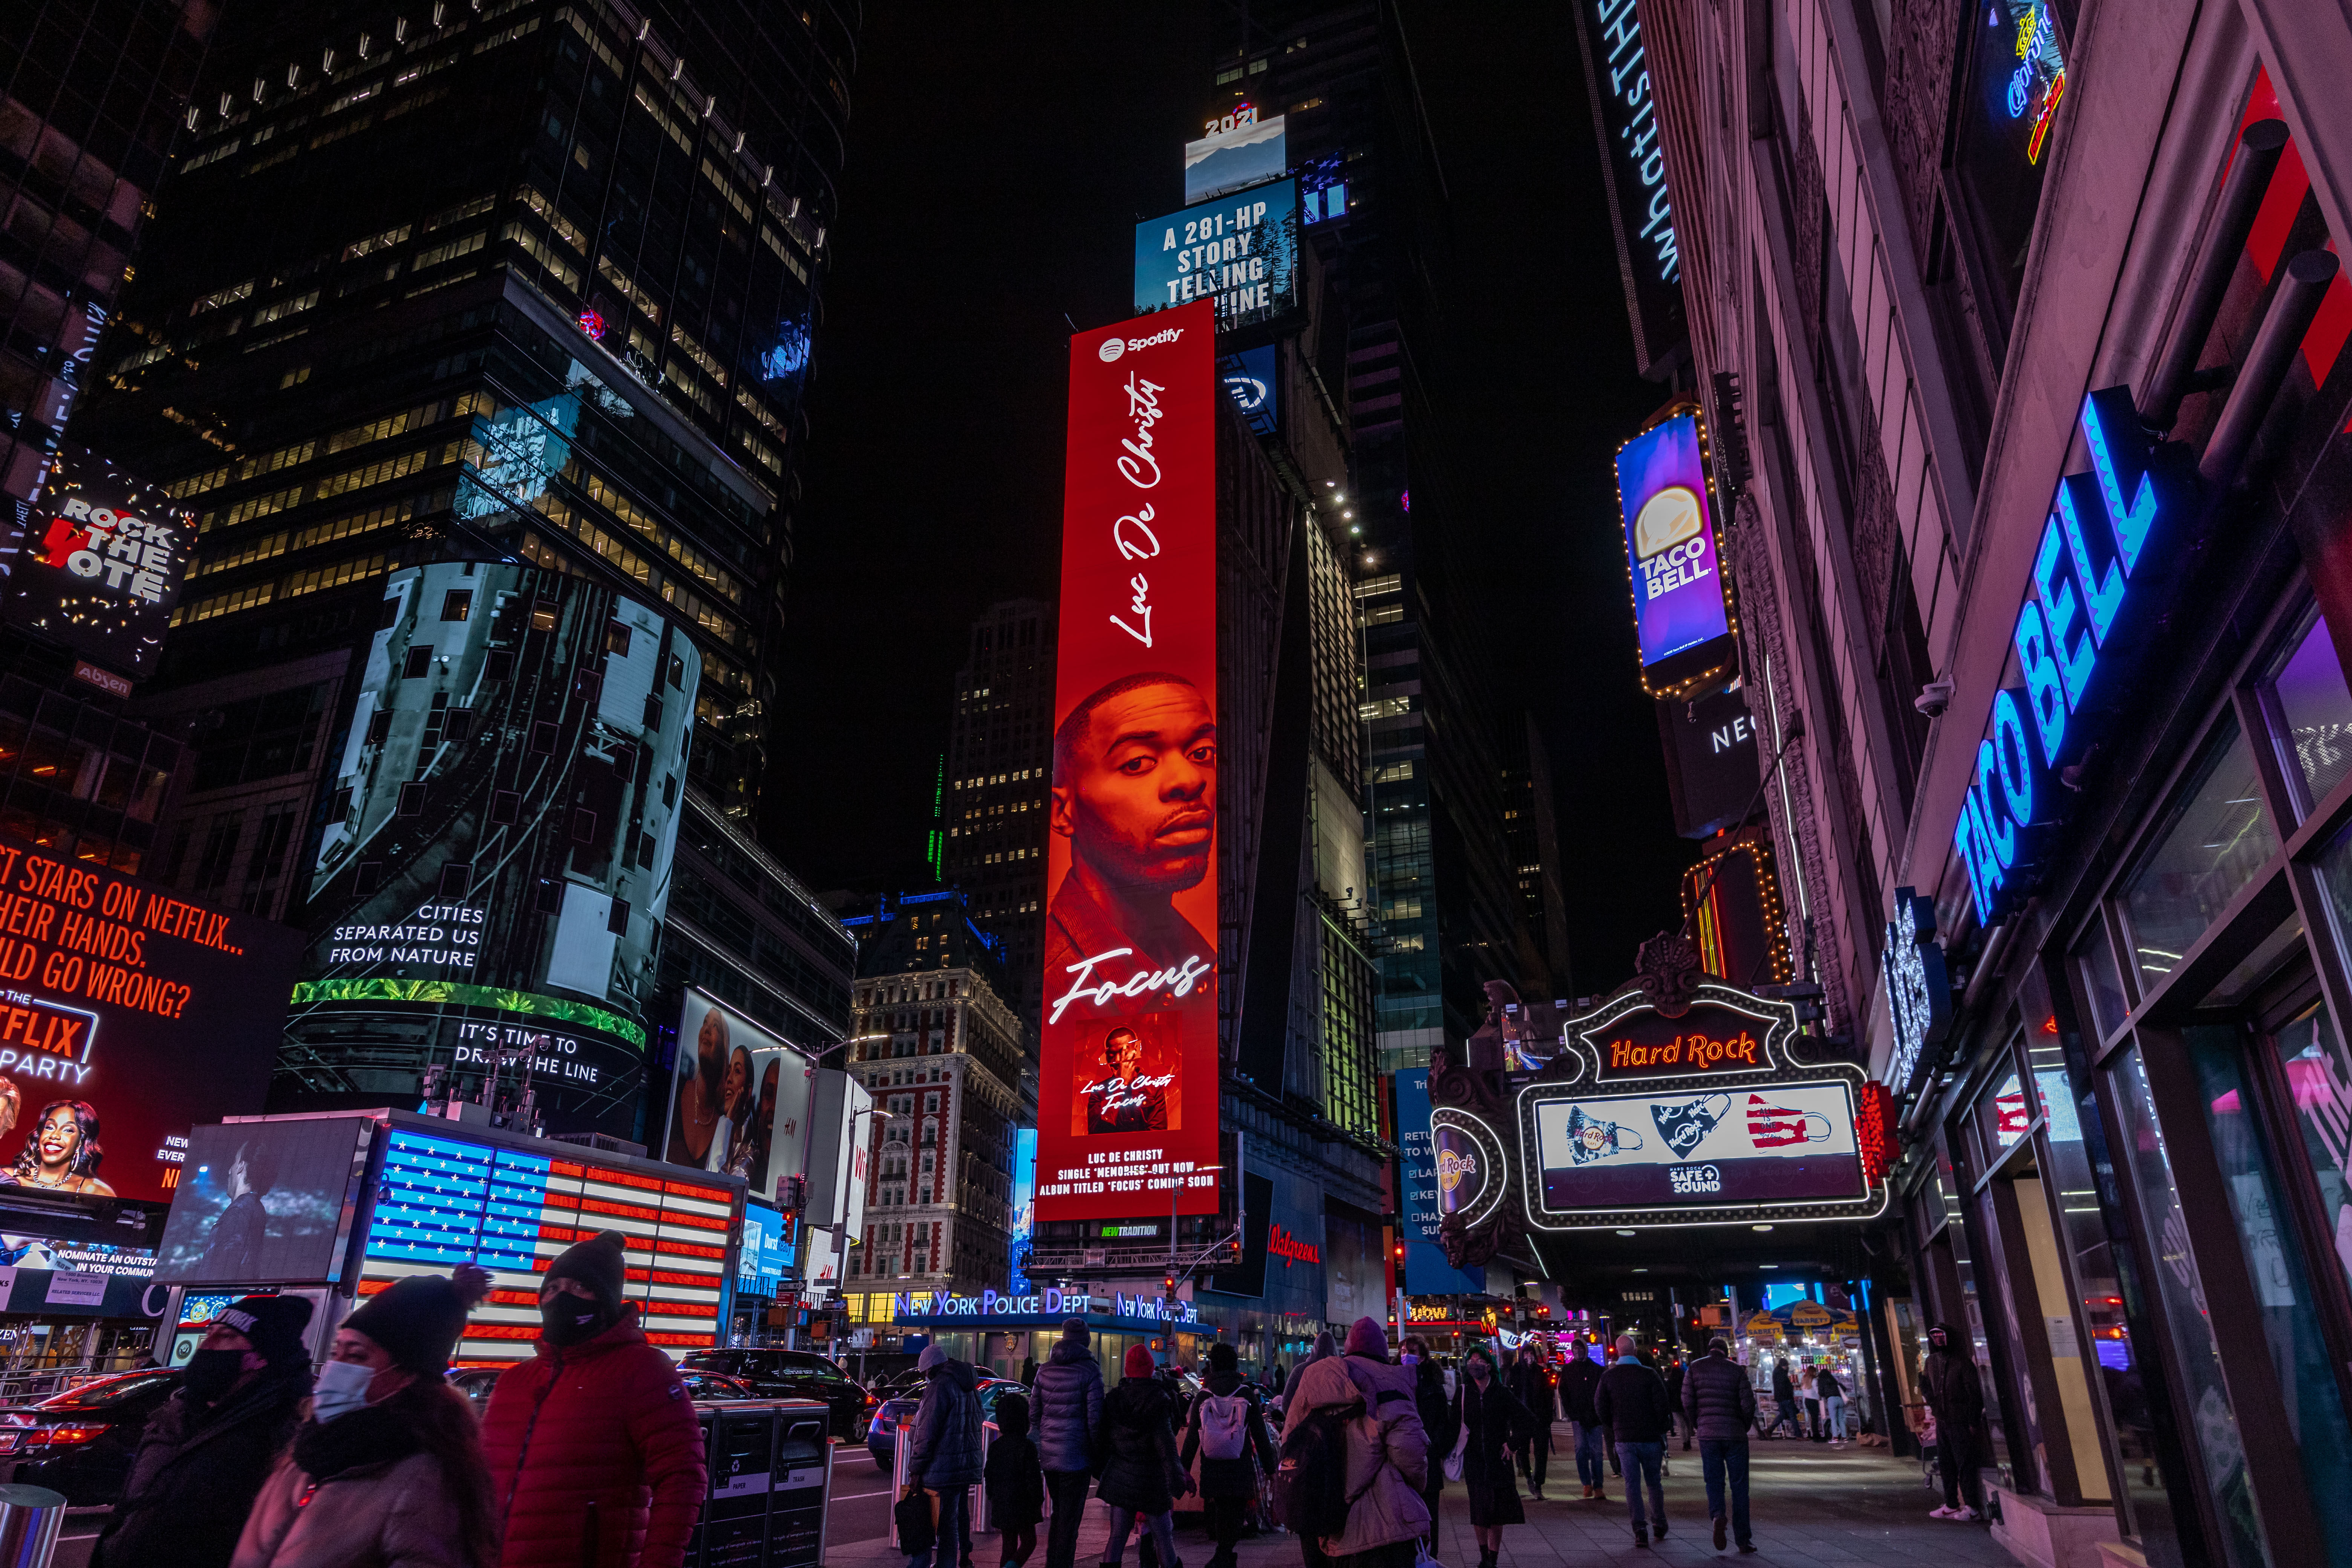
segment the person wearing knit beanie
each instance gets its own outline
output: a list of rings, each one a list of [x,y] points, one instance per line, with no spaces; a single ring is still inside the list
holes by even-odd
[[[1384,1329],[1379,1321],[1368,1315],[1357,1320],[1349,1330],[1344,1347],[1345,1353],[1351,1356],[1360,1356],[1385,1362],[1388,1354],[1387,1340]]]
[[[1150,1352],[1147,1347],[1138,1344],[1129,1347],[1126,1352],[1123,1363],[1123,1375],[1131,1378],[1150,1378],[1155,1375],[1156,1363]]]
[[[215,1321],[246,1336],[253,1351],[274,1369],[309,1361],[303,1335],[313,1314],[312,1302],[300,1296],[246,1296],[222,1310]]]
[[[466,1266],[454,1277],[417,1275],[400,1279],[360,1307],[340,1327],[365,1336],[386,1353],[392,1364],[425,1377],[443,1376],[463,1331],[470,1307],[484,1295],[488,1278],[484,1271]]]
[[[574,1245],[551,1262],[542,1283],[542,1292],[548,1284],[558,1279],[573,1279],[588,1287],[593,1297],[612,1315],[618,1316],[625,1287],[625,1236],[618,1230],[607,1229]]]
[[[1065,1319],[1060,1336],[1061,1342],[1084,1347],[1090,1345],[1090,1334],[1082,1317],[1074,1316]]]

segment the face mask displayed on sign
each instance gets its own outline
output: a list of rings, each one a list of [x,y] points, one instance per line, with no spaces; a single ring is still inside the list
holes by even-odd
[[[1798,1024],[1792,1005],[1706,979],[1669,1006],[1649,992],[1629,988],[1568,1026],[1570,1044],[1558,1062],[1517,1089],[1523,1202],[1528,1226],[1545,1230],[1867,1218],[1885,1208],[1885,1117],[1860,1069],[1844,1062],[1804,1063],[1790,1054]]]

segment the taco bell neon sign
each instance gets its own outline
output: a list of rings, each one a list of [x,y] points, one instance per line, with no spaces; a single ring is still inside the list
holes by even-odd
[[[2171,458],[2177,450],[2150,442],[2139,424],[2126,387],[2094,391],[2084,400],[2079,419],[2092,469],[2061,479],[2034,555],[2032,586],[2016,619],[2011,637],[2024,684],[1998,690],[1954,835],[1980,920],[1987,925],[2012,910],[2032,887],[2046,830],[2061,814],[2059,773],[2088,754],[2099,722],[2118,702],[2123,672],[2146,638],[2167,559],[2162,535],[2189,508],[2191,479]]]

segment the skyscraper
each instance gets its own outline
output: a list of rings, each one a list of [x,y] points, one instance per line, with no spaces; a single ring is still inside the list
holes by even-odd
[[[1321,308],[1328,320],[1314,368],[1328,395],[1344,406],[1349,474],[1337,521],[1346,529],[1364,673],[1360,711],[1370,729],[1363,782],[1370,816],[1372,896],[1383,929],[1377,1035],[1382,1070],[1423,1064],[1433,1045],[1465,1040],[1482,1020],[1485,980],[1533,981],[1506,811],[1504,716],[1494,712],[1481,575],[1465,542],[1475,508],[1455,479],[1465,450],[1443,414],[1445,383],[1436,289],[1445,207],[1444,177],[1412,73],[1410,42],[1394,0],[1362,0],[1354,5],[1274,4],[1249,8],[1245,46],[1222,58],[1211,102],[1222,112],[1243,101],[1286,118],[1289,163],[1301,178],[1316,250],[1328,278]]]
[[[698,647],[690,780],[732,817],[747,818],[767,758],[773,638],[790,557],[793,476],[854,57],[857,7],[824,2],[756,16],[747,8],[527,3],[488,11],[438,5],[404,16],[353,4],[232,9],[204,77],[177,172],[99,366],[105,386],[85,403],[88,440],[162,480],[200,513],[200,552],[148,710],[196,721],[260,698],[304,710],[311,727],[270,782],[307,822],[321,757],[353,699],[351,655],[372,629],[383,575],[398,565],[459,557],[535,565],[658,604]],[[197,815],[270,807],[196,791]],[[264,839],[246,822],[227,875]]]
[[[91,357],[110,320],[148,207],[163,174],[218,11],[214,5],[168,0],[36,0],[8,7],[0,26],[5,96],[0,98],[0,205],[10,216],[0,235],[0,484],[7,511],[0,519],[0,571],[5,571],[43,469],[88,379]]]
[[[1003,942],[1007,970],[1005,999],[1033,1032],[1037,1026],[1041,1005],[1046,832],[1050,786],[1055,622],[1052,605],[1022,598],[991,605],[972,625],[966,665],[956,677],[956,703],[946,767],[940,879],[969,895],[973,921]]]

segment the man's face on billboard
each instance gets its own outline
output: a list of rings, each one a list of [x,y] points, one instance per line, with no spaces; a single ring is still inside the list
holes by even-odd
[[[1215,815],[1215,723],[1206,702],[1190,684],[1169,682],[1123,691],[1095,705],[1073,758],[1072,778],[1057,778],[1053,792],[1053,828],[1073,839],[1074,852],[1110,882],[1171,894],[1197,885],[1209,868]]]
[[[1139,1037],[1131,1030],[1122,1028],[1113,1032],[1106,1041],[1105,1063],[1114,1075],[1123,1079],[1134,1077],[1140,1062],[1142,1046]]]

